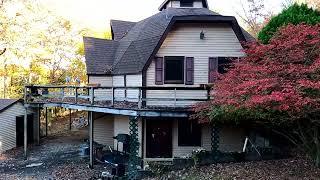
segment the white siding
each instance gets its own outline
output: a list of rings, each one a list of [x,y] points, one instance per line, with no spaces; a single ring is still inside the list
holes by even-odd
[[[179,8],[180,6],[180,1],[170,1],[167,5],[166,7],[168,8],[172,7],[170,8]]]
[[[25,109],[22,103],[18,102],[7,109],[0,113],[0,153],[16,147],[16,117],[20,116],[24,116],[25,110]],[[34,140],[36,141],[38,138],[38,133],[37,135],[38,130],[37,113],[31,109],[28,109],[28,114],[34,113],[34,119],[33,123],[34,127],[33,126],[34,134]]]
[[[126,86],[129,87],[141,87],[142,85],[142,74],[138,74],[136,75],[126,75]],[[128,101],[133,102],[137,102],[138,100],[138,98],[139,90],[132,90],[128,89],[127,92]]]
[[[111,86],[118,87],[124,87],[125,83],[125,75],[120,75],[122,76],[89,76],[89,83],[92,84],[99,84],[102,86],[113,87]],[[142,86],[142,74],[137,74],[135,75],[126,75],[126,85],[128,87],[135,87]],[[112,96],[112,91],[111,89],[107,90],[101,90],[97,89],[96,91],[95,89],[95,100],[98,101],[107,100],[111,100]],[[137,101],[138,95],[138,90],[127,90],[127,96],[129,99],[128,101]],[[124,100],[125,95],[125,91],[123,90],[117,89],[119,90],[115,90],[115,98],[118,100]]]
[[[113,86],[116,87],[124,87],[125,83],[124,82],[124,77],[123,75],[121,76],[113,76]],[[115,99],[119,101],[119,100],[123,100],[125,96],[124,90],[118,89],[119,90],[115,90]]]
[[[211,140],[210,127],[206,125],[202,126],[201,147],[185,146],[178,146],[178,122],[179,121],[175,120],[173,122],[173,157],[189,157],[192,155],[192,151],[195,150],[202,148],[203,148],[209,151],[210,149],[211,151]]]
[[[102,86],[107,86],[111,87],[112,85],[112,77],[110,76],[89,76],[89,84],[100,84]]]
[[[129,117],[127,116],[115,116],[114,121],[114,136],[117,136],[119,134],[130,134],[129,129]],[[140,118],[138,121],[138,139],[140,144],[139,153],[140,158],[141,156],[141,152],[142,152],[141,148],[142,136],[142,122]],[[122,145],[123,144],[119,143],[119,150],[122,151]],[[114,146],[116,149],[117,145],[116,142],[115,142]]]
[[[173,157],[186,157],[191,156],[193,150],[196,150],[200,148],[204,148],[205,150],[210,151],[211,149],[211,129],[209,125],[203,125],[202,130],[202,138],[201,147],[184,147],[178,146],[178,122],[174,120],[173,129]],[[232,128],[226,127],[221,130],[220,135],[220,142],[219,149],[224,152],[238,152],[242,151],[243,144],[245,139],[245,135],[243,130],[238,128]]]
[[[202,1],[195,1],[193,5],[195,9],[196,8],[203,8],[203,4]]]
[[[104,116],[94,120],[94,141],[107,146],[111,146],[113,149],[114,141],[113,137],[114,127],[114,117],[111,115],[106,115]]]
[[[100,84],[100,86],[112,87],[112,77],[110,76],[89,76],[89,84]],[[94,94],[95,94],[95,99],[96,101],[111,100],[112,97],[111,94],[112,93],[111,90],[107,90],[97,89]]]
[[[239,57],[244,56],[241,45],[230,25],[224,24],[184,24],[178,23],[168,35],[158,52],[157,56],[161,57],[168,56],[177,56],[194,57],[194,85],[190,86],[198,86],[201,84],[208,84],[208,57]],[[206,91],[181,91],[176,95],[179,97],[205,98]],[[147,86],[159,86],[155,84],[155,62],[153,61],[148,68],[147,73]],[[173,91],[147,91],[147,98],[162,97],[173,97]],[[171,106],[174,104],[163,101],[158,101],[156,102],[147,102],[147,105],[167,105]],[[189,86],[191,85],[177,84],[165,84],[160,86],[165,86],[170,87]],[[191,105],[195,102],[179,102],[177,106]],[[205,40],[200,40],[200,33],[202,30],[205,34]]]
[[[168,8],[172,7],[173,8],[179,8],[181,7],[180,5],[180,1],[170,1],[167,5],[166,7]],[[203,6],[202,1],[196,1],[193,3],[193,7],[183,7],[184,8],[203,8]]]

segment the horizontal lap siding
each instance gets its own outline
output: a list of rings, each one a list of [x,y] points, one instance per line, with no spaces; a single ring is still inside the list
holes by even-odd
[[[129,116],[115,116],[114,121],[114,136],[117,136],[119,134],[129,134],[130,136],[129,125]],[[141,152],[142,152],[141,148],[142,136],[142,122],[140,118],[138,121],[138,139],[140,144],[139,147],[139,155],[141,158]],[[119,150],[121,151],[123,150],[122,145],[123,144],[119,143]],[[116,149],[117,145],[116,142],[115,140],[114,146]]]
[[[192,151],[195,150],[202,148],[203,148],[209,151],[210,149],[211,151],[211,141],[210,130],[209,125],[204,125],[202,126],[201,147],[185,146],[178,146],[178,121],[176,120],[174,120],[173,125],[173,157],[189,157],[192,155]]]
[[[211,149],[211,130],[210,125],[206,124],[205,123],[202,127],[202,132],[201,147],[194,147],[178,146],[178,123],[175,119],[173,127],[173,156],[176,157],[188,157],[192,155],[192,151],[200,148],[204,148],[205,150],[210,151]],[[220,131],[220,140],[219,149],[223,152],[241,152],[244,143],[245,137],[244,130],[239,128],[235,128],[225,127]]]
[[[111,87],[112,85],[112,77],[110,76],[89,76],[89,83],[92,84],[101,84],[99,85],[104,86]],[[106,100],[111,100],[111,97],[112,99],[111,92],[113,91],[105,89],[107,90],[97,89],[99,90],[95,90],[95,100],[98,101],[102,101],[108,99]]]
[[[113,86],[116,87],[124,87],[125,83],[124,82],[125,78],[124,80],[124,76],[113,76]],[[125,96],[125,92],[124,94],[125,91],[121,89],[116,89],[114,93],[115,93],[114,96],[115,96],[115,100],[123,100]]]
[[[194,57],[194,85],[174,84],[155,85],[155,63],[153,60],[147,70],[147,86],[183,87],[188,86],[186,87],[198,86],[201,84],[208,84],[208,61],[209,57],[239,57],[243,56],[242,47],[237,38],[234,32],[230,26],[226,24],[184,24],[178,23],[168,35],[158,52],[156,56],[160,57],[169,56],[177,56]],[[172,91],[147,91],[147,98],[160,97],[173,97]],[[184,97],[190,97],[197,98],[202,96],[204,92],[194,91],[179,92],[177,96]],[[173,105],[172,101],[169,103],[165,101],[159,101],[157,102],[147,102],[147,105]],[[178,102],[177,106],[191,105],[196,102]],[[205,34],[205,40],[200,40],[200,33],[202,30]]]
[[[106,116],[96,119],[94,119],[94,141],[104,145],[113,147],[114,143],[113,135],[114,129],[114,117],[111,115],[106,115]]]
[[[142,85],[142,74],[139,74],[135,75],[127,75],[126,78],[126,86],[129,87],[141,87]],[[129,98],[128,101],[133,102],[138,102],[138,100],[139,90],[132,90],[128,89],[127,92],[127,97]]]
[[[188,91],[181,90],[177,90],[176,93],[176,98],[179,99],[202,99],[206,100],[207,98],[207,92],[206,90]],[[147,101],[147,106],[163,106],[161,105],[170,106],[174,106],[181,107],[197,103],[197,101],[178,101],[177,100],[176,105],[173,100],[169,101],[155,100],[153,101],[149,100],[151,101]],[[174,90],[148,90],[147,93],[147,97],[150,98],[174,98],[175,96]]]
[[[0,153],[16,147],[16,117],[19,116],[24,116],[25,110],[25,109],[22,104],[23,103],[17,103],[12,106],[1,113],[0,114]]]

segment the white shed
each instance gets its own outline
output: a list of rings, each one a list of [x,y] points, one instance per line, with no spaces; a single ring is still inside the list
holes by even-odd
[[[0,99],[0,153],[11,149],[16,147],[23,146],[24,140],[24,119],[25,109],[22,100],[14,99]],[[27,123],[28,131],[28,142],[29,144],[37,141],[39,137],[38,135],[39,127],[38,119],[36,111],[28,110],[28,125]]]

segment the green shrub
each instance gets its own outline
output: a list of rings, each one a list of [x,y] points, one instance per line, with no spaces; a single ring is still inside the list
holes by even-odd
[[[279,14],[276,16],[272,17],[269,23],[262,29],[258,35],[258,38],[262,43],[267,44],[277,31],[280,27],[290,24],[296,25],[301,23],[305,23],[310,25],[314,25],[318,23],[320,23],[320,12],[311,8],[310,8],[305,4],[300,5],[296,4],[293,4],[293,5],[284,10]]]

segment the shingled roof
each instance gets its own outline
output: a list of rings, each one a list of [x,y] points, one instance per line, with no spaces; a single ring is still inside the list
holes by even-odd
[[[114,60],[114,55],[119,43],[116,41],[88,37],[84,37],[83,42],[84,40],[85,48],[85,56],[86,60],[87,74],[97,74],[95,75],[104,74],[110,74]]]
[[[112,36],[114,41],[115,40],[119,40],[123,38],[131,29],[136,23],[136,22],[123,21],[117,20],[112,20],[110,21]]]
[[[115,32],[117,28],[113,28],[113,33],[118,35],[114,39],[118,39],[118,41],[105,40],[93,38],[84,38],[86,58],[87,68],[87,75],[100,74],[133,74],[142,72],[147,67],[151,60],[158,50],[169,31],[175,22],[222,22],[229,23],[235,32],[239,40],[242,41],[250,40],[248,34],[243,33],[235,18],[231,16],[223,16],[211,11],[206,8],[168,8],[144,20],[138,22],[134,24],[131,22],[127,25],[120,25],[127,28],[122,28],[120,32]],[[118,34],[124,33],[123,29],[130,29],[120,40]]]
[[[18,99],[0,99],[0,112],[1,112],[8,108],[20,100]]]

